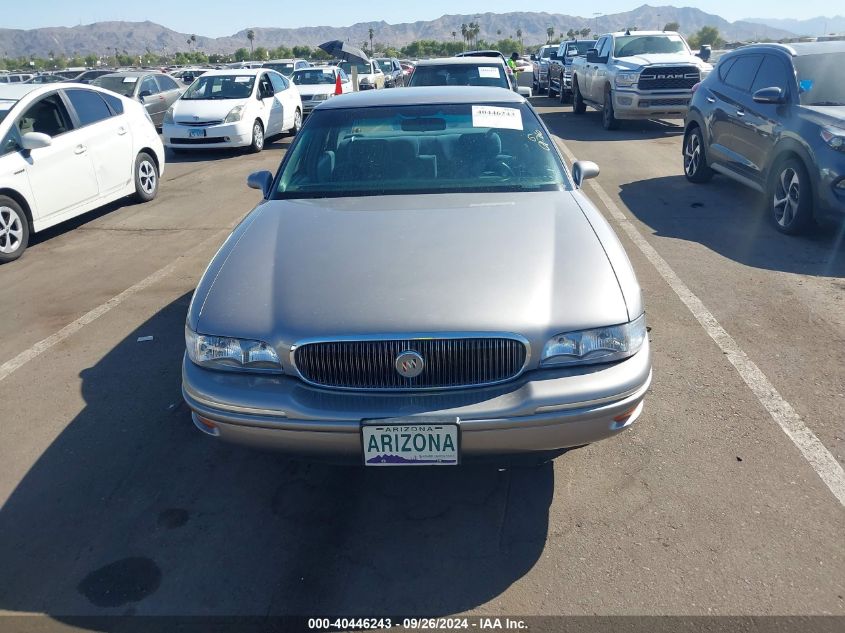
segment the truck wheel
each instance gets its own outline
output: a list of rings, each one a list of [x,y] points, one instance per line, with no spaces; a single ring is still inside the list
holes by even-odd
[[[615,115],[613,107],[613,97],[612,92],[609,88],[605,90],[605,95],[602,113],[602,125],[605,130],[616,130],[619,126],[619,122]]]
[[[536,76],[532,73],[532,94],[539,94],[539,83]]]
[[[577,80],[573,79],[573,112],[576,114],[584,114],[586,111],[586,105],[581,94]]]

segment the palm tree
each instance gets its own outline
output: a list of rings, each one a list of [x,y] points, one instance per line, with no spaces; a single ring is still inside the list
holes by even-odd
[[[368,29],[368,33],[370,44],[370,53],[372,56],[373,52],[373,45],[374,31],[373,27]]]
[[[546,30],[548,38],[548,39],[547,43],[551,43],[553,37],[555,32],[553,27],[549,26]]]
[[[247,32],[247,39],[249,40],[251,49],[251,59],[254,53],[254,47],[255,33],[253,29],[249,29]]]
[[[519,42],[520,46],[520,49],[522,49],[522,33],[523,35],[521,28],[517,28],[516,31],[516,37]]]
[[[469,30],[470,40],[475,42],[475,46],[477,47],[477,37],[480,31],[480,26],[474,22],[470,22],[469,26]]]
[[[580,34],[582,38],[587,38],[591,32],[591,30],[589,27],[585,27],[580,30]]]
[[[456,31],[452,31],[451,34],[453,38],[453,41],[456,37],[457,33]]]
[[[195,47],[197,42],[197,37],[194,33],[190,36],[190,40],[192,47]]]
[[[466,47],[466,43],[468,39],[468,35],[469,31],[467,24],[463,23],[462,25],[461,23],[461,28],[462,38],[464,42],[464,50]]]

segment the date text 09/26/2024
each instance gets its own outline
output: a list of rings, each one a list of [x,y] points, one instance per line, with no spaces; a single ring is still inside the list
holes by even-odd
[[[383,618],[309,618],[308,623],[308,629],[313,630],[339,631],[353,629],[380,629],[401,628],[411,630],[469,630],[473,629],[484,630],[524,630],[528,628],[525,620],[510,618],[488,617],[477,617],[473,618],[459,617],[450,618],[405,618],[401,619]]]

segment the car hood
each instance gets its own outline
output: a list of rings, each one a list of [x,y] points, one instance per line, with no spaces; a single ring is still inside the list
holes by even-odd
[[[189,100],[179,99],[174,104],[174,118],[175,122],[192,122],[196,120],[204,121],[224,119],[233,108],[240,105],[245,105],[250,99],[233,99]]]
[[[262,339],[282,351],[303,338],[373,334],[460,332],[513,332],[527,337],[536,353],[554,333],[628,322],[625,299],[602,243],[579,205],[580,192],[496,194],[492,196],[465,194],[363,197],[313,200],[269,201],[260,204],[222,247],[198,286],[187,324],[200,333]]]
[[[845,106],[800,106],[807,114],[808,118],[821,125],[833,125],[841,127],[845,124]]]
[[[616,65],[621,68],[628,70],[635,70],[639,68],[655,64],[666,65],[679,65],[688,64],[695,65],[703,71],[712,69],[712,67],[698,58],[684,53],[674,53],[670,54],[665,53],[661,54],[647,54],[618,58]]]

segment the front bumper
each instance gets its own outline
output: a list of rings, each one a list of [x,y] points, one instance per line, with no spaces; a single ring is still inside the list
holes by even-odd
[[[614,115],[619,119],[685,118],[693,94],[689,90],[675,91],[668,91],[657,93],[643,93],[632,90],[616,89],[614,93]]]
[[[816,195],[818,211],[823,215],[841,219],[845,216],[845,153],[823,148],[816,154],[819,158],[818,183]]]
[[[241,120],[235,123],[213,125],[198,127],[175,124],[165,124],[162,128],[162,135],[166,147],[181,149],[191,149],[239,147],[249,146],[252,142],[252,121]],[[189,135],[192,130],[205,130],[205,137],[193,138]]]
[[[314,457],[361,461],[361,420],[415,416],[459,418],[462,457],[527,454],[583,445],[613,436],[628,428],[639,416],[652,375],[649,342],[634,356],[614,365],[531,371],[504,385],[454,391],[401,393],[343,392],[312,387],[294,377],[220,372],[200,368],[185,357],[183,364],[183,397],[192,411],[195,424],[200,429],[223,440],[255,447]]]

